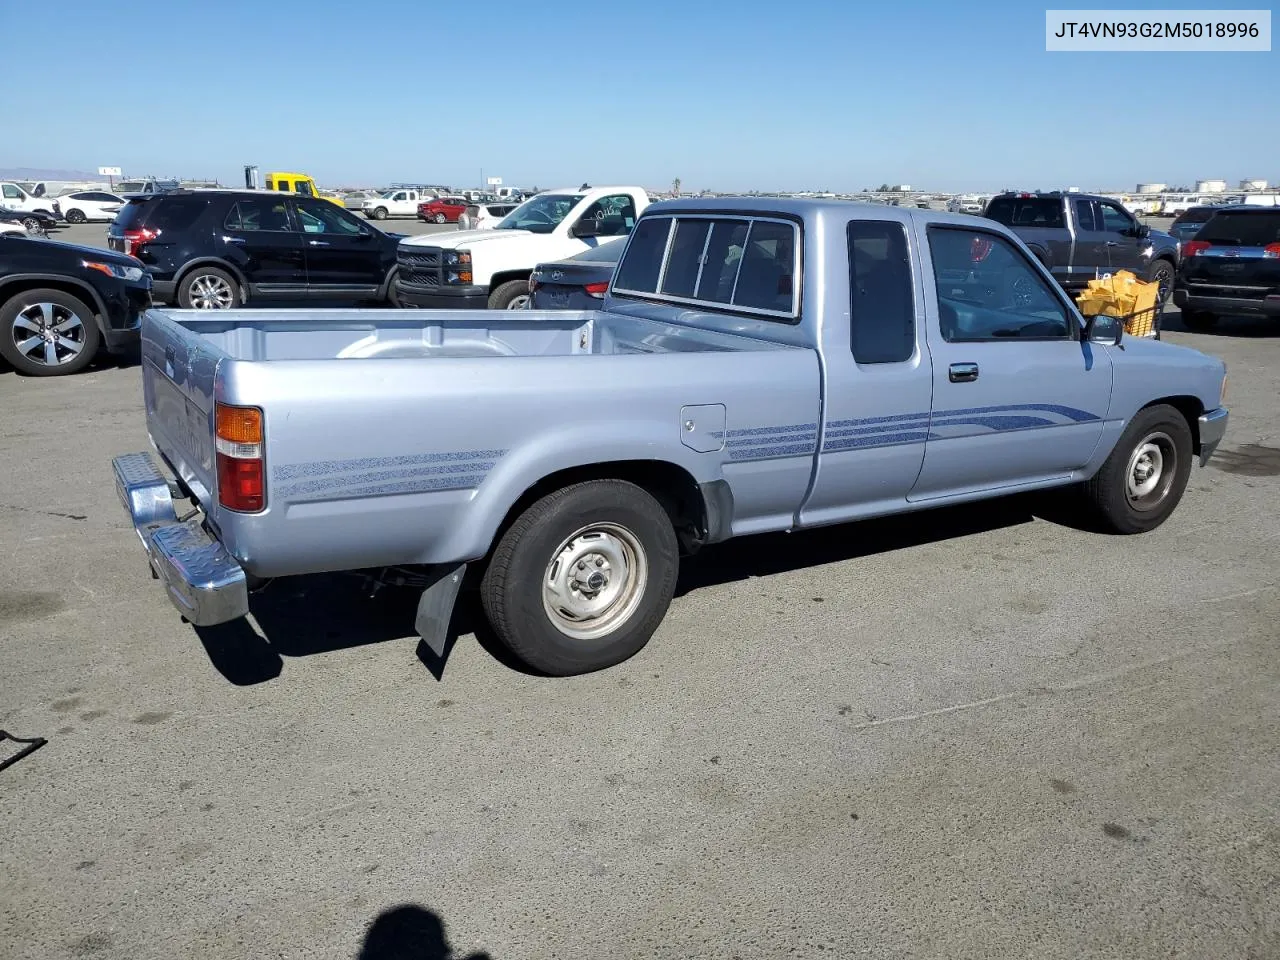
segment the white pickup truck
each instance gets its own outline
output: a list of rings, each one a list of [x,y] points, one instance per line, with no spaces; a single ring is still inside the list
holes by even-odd
[[[45,196],[34,196],[16,182],[10,181],[0,182],[0,207],[25,213],[46,213],[50,215],[54,215],[53,198]]]
[[[558,188],[540,193],[519,206],[492,229],[415,236],[402,240],[397,251],[398,266],[395,287],[398,301],[403,307],[501,309],[525,309],[529,298],[528,279],[537,264],[563,259],[614,238],[628,236],[650,201],[645,189],[633,186]]]
[[[417,217],[419,204],[435,199],[434,194],[414,189],[398,189],[386,191],[376,198],[368,200],[362,210],[369,219],[384,220],[390,217]]]

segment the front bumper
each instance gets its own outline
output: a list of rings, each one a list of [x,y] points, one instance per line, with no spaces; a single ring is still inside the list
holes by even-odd
[[[1201,415],[1198,419],[1198,426],[1200,446],[1199,463],[1201,467],[1205,466],[1225,435],[1229,419],[1229,412],[1227,408],[1221,407]]]
[[[219,541],[206,530],[200,516],[182,521],[176,517],[170,485],[148,452],[113,458],[113,467],[117,491],[147,554],[153,576],[163,582],[169,599],[185,619],[198,626],[208,626],[240,618],[248,614],[248,584],[244,570]]]
[[[1205,296],[1187,288],[1175,288],[1173,295],[1173,303],[1180,308],[1219,314],[1247,314],[1271,317],[1280,317],[1280,295],[1270,295],[1259,298],[1243,298],[1224,296]]]
[[[397,297],[402,306],[435,309],[487,309],[489,292],[486,287],[476,286],[463,286],[449,287],[409,284],[397,279],[395,287]]]

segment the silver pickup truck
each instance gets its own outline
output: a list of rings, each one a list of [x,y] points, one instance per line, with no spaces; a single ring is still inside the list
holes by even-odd
[[[244,616],[251,590],[271,578],[325,571],[412,571],[423,587],[416,627],[439,650],[465,569],[478,566],[481,602],[495,634],[527,665],[551,675],[580,673],[618,663],[645,646],[673,597],[680,556],[730,537],[819,526],[1056,486],[1118,534],[1152,530],[1168,517],[1182,496],[1194,460],[1207,461],[1227,428],[1224,363],[1170,343],[1129,339],[1114,318],[1083,320],[1052,277],[1005,226],[964,216],[841,202],[744,198],[664,202],[648,208],[635,226],[600,311],[150,311],[143,320],[143,383],[151,452],[115,459],[116,483],[153,569],[184,618],[200,626]],[[173,501],[186,498],[194,509],[181,518]]]

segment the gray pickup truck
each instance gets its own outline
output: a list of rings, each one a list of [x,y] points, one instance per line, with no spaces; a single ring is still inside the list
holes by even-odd
[[[1129,270],[1141,279],[1161,284],[1160,303],[1166,302],[1171,292],[1179,259],[1179,240],[1142,224],[1117,201],[1107,197],[1075,193],[1004,193],[991,198],[983,215],[1012,229],[1069,293],[1075,294],[1102,273]]]
[[[599,311],[148,311],[143,322],[142,374],[148,431],[155,451],[115,459],[116,484],[154,571],[183,617],[200,626],[246,615],[250,591],[270,578],[326,571],[412,571],[423,588],[416,627],[439,650],[463,575],[474,565],[484,610],[497,636],[526,664],[551,675],[574,674],[615,664],[637,652],[657,629],[673,596],[681,555],[729,537],[809,528],[1042,488],[1066,488],[1109,529],[1125,534],[1152,530],[1175,510],[1195,459],[1204,464],[1226,429],[1224,363],[1181,346],[1126,338],[1114,317],[1084,320],[1038,260],[1002,225],[968,216],[832,201],[732,198],[660,202],[639,218]],[[173,502],[184,497],[194,508],[182,517]]]

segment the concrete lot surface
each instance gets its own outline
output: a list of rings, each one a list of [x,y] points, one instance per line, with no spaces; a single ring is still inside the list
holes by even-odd
[[[1171,331],[1167,339],[1225,357],[1230,367],[1231,432],[1211,466],[1195,470],[1184,503],[1164,527],[1144,537],[1104,537],[1059,523],[1051,501],[1015,500],[788,536],[734,542],[687,562],[671,613],[648,648],[622,667],[570,681],[530,677],[501,663],[472,632],[474,600],[459,611],[459,638],[443,666],[412,637],[413,594],[388,589],[370,601],[349,577],[278,581],[255,600],[253,623],[198,631],[182,623],[152,579],[111,485],[110,457],[146,448],[138,367],[107,363],[76,377],[40,380],[0,374],[0,728],[50,742],[0,773],[0,955],[4,960],[338,958],[430,960],[484,951],[495,960],[558,958],[1272,958],[1280,956],[1280,599],[1279,338],[1262,322],[1233,321],[1209,337]]]

